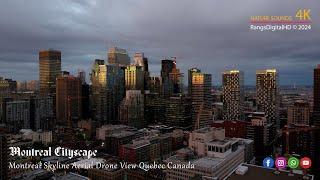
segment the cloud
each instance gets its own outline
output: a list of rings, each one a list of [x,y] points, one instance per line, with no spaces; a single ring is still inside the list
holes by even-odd
[[[245,71],[245,84],[255,84],[255,69],[274,67],[280,70],[280,82],[284,84],[312,84],[312,69],[319,61],[320,36],[318,35],[320,21],[316,13],[320,10],[319,2],[315,0],[306,1],[278,0],[255,0],[229,1],[207,0],[196,1],[190,0],[181,0],[171,1],[167,0],[157,1],[139,0],[135,1],[125,0],[68,1],[64,0],[50,1],[32,0],[27,2],[7,0],[2,0],[0,4],[0,76],[9,76],[19,80],[38,79],[38,50],[43,49],[54,48],[62,51],[63,69],[75,72],[77,68],[86,70],[88,75],[93,59],[98,58],[106,59],[106,50],[112,46],[119,46],[127,49],[132,56],[135,51],[142,51],[149,57],[152,74],[160,74],[160,59],[167,57],[176,56],[178,60],[178,66],[186,74],[188,67],[197,67],[213,75],[214,84],[221,84],[221,72],[227,69],[236,68]],[[249,31],[249,18],[253,15],[293,15],[299,8],[310,8],[312,15],[312,30],[301,32],[255,32]]]

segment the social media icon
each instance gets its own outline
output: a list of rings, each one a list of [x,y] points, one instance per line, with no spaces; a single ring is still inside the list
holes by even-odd
[[[287,165],[286,158],[282,157],[278,157],[277,159],[276,157],[275,165],[277,168],[282,169],[286,168]]]
[[[274,165],[274,160],[270,157],[266,157],[263,161],[263,167],[268,168],[272,168]]]
[[[290,157],[288,161],[288,166],[293,169],[296,169],[299,165],[299,160],[298,159],[294,157]]]
[[[310,168],[312,164],[312,162],[310,158],[306,157],[305,157],[301,159],[300,160],[300,164],[301,168],[306,169]]]

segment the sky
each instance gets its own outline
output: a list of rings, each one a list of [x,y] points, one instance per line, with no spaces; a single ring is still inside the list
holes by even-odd
[[[207,73],[212,74],[214,85],[221,85],[221,74],[224,70],[239,69],[245,73],[245,85],[255,85],[255,73],[256,69],[277,68],[281,85],[312,85],[313,69],[320,61],[320,0],[243,0],[239,1],[229,0],[112,0],[57,0],[53,1],[33,0],[24,1],[20,0],[0,0],[0,76],[15,79],[19,81],[38,79],[38,54],[39,50],[54,48],[62,51],[62,69],[75,73],[80,69],[85,70],[88,75],[94,58],[106,59],[107,48],[116,46],[127,49],[131,57],[138,51],[143,52],[148,57],[151,74],[159,76],[161,59],[168,57],[177,57],[177,64],[187,79],[187,70],[192,67],[196,67]],[[267,15],[288,15],[295,16],[296,10],[305,8],[311,9],[312,27],[311,31],[271,32],[255,32],[249,30],[249,25],[250,16]]]

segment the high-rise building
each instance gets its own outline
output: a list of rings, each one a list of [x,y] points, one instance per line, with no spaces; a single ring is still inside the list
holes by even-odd
[[[162,98],[161,98],[159,93],[146,93],[145,96],[145,119],[149,126],[151,124],[155,124],[164,123],[165,121],[166,101],[166,100]]]
[[[288,120],[288,125],[303,125],[307,126],[310,125],[310,121],[309,123],[310,117],[310,110],[309,103],[304,101],[296,101],[293,106],[288,107],[288,116],[287,114]]]
[[[269,123],[273,123],[277,129],[278,128],[280,127],[279,114],[279,95],[278,78],[278,74],[276,70],[277,69],[268,69],[266,70],[257,70],[256,75],[256,99],[257,107],[258,111],[263,112],[265,112],[268,124]]]
[[[124,49],[119,48],[117,47],[113,47],[109,49],[107,55],[108,59],[108,63],[111,64],[122,66],[128,66],[130,63],[130,57],[128,55],[127,51]]]
[[[54,126],[54,111],[53,113],[54,105],[54,101],[53,97],[49,96],[42,96],[40,97],[32,98],[31,101],[31,113],[33,113],[34,121],[34,129],[37,130],[52,130],[52,129]]]
[[[266,116],[264,112],[251,112],[247,117],[248,122],[246,129],[247,133],[246,134],[246,138],[249,139],[254,140],[254,149],[255,155],[257,162],[262,163],[261,161],[265,156],[265,154],[272,153],[269,149],[269,145],[274,136],[272,133],[273,133],[273,128],[272,124],[268,124],[267,121]]]
[[[86,84],[86,74],[84,70],[78,70],[78,76],[80,79],[82,84]]]
[[[4,179],[2,180],[8,179],[9,163],[8,157],[9,155],[9,149],[7,143],[8,145],[7,135],[3,133],[1,133],[0,136],[0,179]]]
[[[140,90],[126,90],[126,95],[119,107],[119,123],[138,128],[142,128],[146,127],[147,124],[144,117],[144,96],[141,92]]]
[[[81,105],[82,97],[81,92],[82,94],[81,85],[81,80],[77,77],[76,77],[69,75],[62,75],[57,78],[56,83],[56,116],[57,124],[66,126],[71,127],[73,126],[73,122],[80,119],[81,117]]]
[[[132,65],[130,65],[126,67],[125,72],[125,86],[126,90],[139,90],[142,92],[144,92],[144,86],[145,74],[142,66]]]
[[[208,74],[202,73],[199,69],[195,68],[191,68],[193,69],[189,69],[188,78],[188,88],[189,96],[191,97],[192,105],[192,120],[196,129],[202,128],[208,126],[212,123],[213,118],[212,113],[212,98],[211,94],[212,80],[211,74]]]
[[[0,77],[0,98],[4,97],[8,97],[11,92],[13,92],[17,91],[17,82],[11,79],[6,79],[2,77]]]
[[[152,76],[154,77],[149,77],[149,86],[148,91],[149,89],[151,93],[156,93],[160,94],[161,92],[161,79],[160,77]]]
[[[25,129],[30,129],[30,102],[27,100],[20,100],[18,101],[10,101],[6,103],[6,122],[8,129],[9,132],[16,133],[20,131],[18,130]]]
[[[161,75],[162,85],[161,92],[164,97],[169,97],[170,86],[170,82],[169,75],[174,67],[175,66],[173,60],[165,59],[166,60],[162,60]]]
[[[183,95],[178,95],[170,97],[167,101],[165,113],[166,120],[165,121],[165,125],[187,129],[191,129],[193,125],[192,122],[192,117],[191,113],[192,109],[191,98],[187,96]]]
[[[162,60],[161,76],[162,84],[161,92],[163,97],[168,98],[173,95],[175,94],[182,93],[183,89],[182,84],[183,82],[182,77],[183,79],[183,75],[182,72],[181,74],[179,69],[177,69],[176,64],[175,57],[174,60],[170,60],[168,59]]]
[[[314,69],[313,90],[313,95],[314,99],[313,106],[313,124],[319,127],[320,127],[320,64]]]
[[[40,51],[39,54],[39,81],[40,94],[43,95],[54,94],[56,89],[56,79],[59,74],[60,76],[61,70],[61,51],[59,51],[50,49],[48,50]]]
[[[232,70],[228,71],[225,71],[222,76],[223,86],[223,119],[226,120],[242,120],[243,118],[243,113],[244,93],[244,86],[243,72],[242,72],[238,70]]]
[[[318,169],[320,165],[320,161],[319,150],[320,146],[319,142],[320,138],[320,129],[319,127],[311,126],[306,126],[298,125],[300,126],[291,125],[287,126],[282,129],[282,154],[297,154],[301,156],[302,157],[306,156],[312,159],[312,169]]]
[[[133,55],[135,56],[133,57],[135,65],[143,67],[143,71],[144,69],[144,53],[140,52],[137,52]]]
[[[93,114],[93,118],[98,121],[102,123],[115,123],[118,119],[118,107],[122,100],[124,96],[125,90],[125,84],[124,67],[121,67],[115,64],[111,65],[105,65],[103,60],[95,60],[93,65],[91,75],[90,73],[92,85],[92,102],[91,100]]]
[[[134,55],[134,63],[136,66],[140,66],[142,69],[144,73],[144,81],[143,79],[144,85],[144,90],[148,90],[149,88],[150,79],[149,78],[150,75],[148,65],[148,58],[144,57],[144,53],[140,52],[136,52]]]

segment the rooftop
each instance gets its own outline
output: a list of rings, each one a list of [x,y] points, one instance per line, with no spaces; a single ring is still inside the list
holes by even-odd
[[[288,171],[277,171],[280,173],[275,173],[275,169],[267,169],[259,166],[246,164],[241,165],[249,168],[248,169],[243,175],[236,173],[236,170],[232,172],[229,176],[224,179],[227,180],[258,180],[256,179],[263,180],[299,180],[303,179],[303,175],[296,172],[296,173],[291,174],[290,175]],[[309,175],[304,179],[307,180],[308,177],[310,179],[308,180],[313,180],[314,178],[313,176]]]
[[[55,179],[60,180],[88,180],[90,179],[84,176],[82,176],[78,174],[73,173],[69,173],[63,176],[58,177]]]

